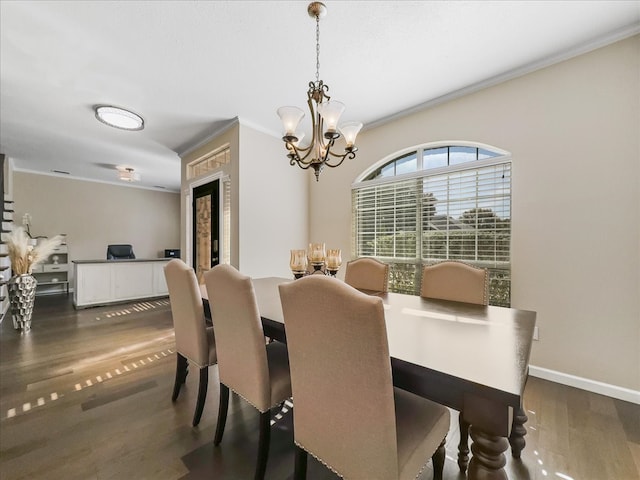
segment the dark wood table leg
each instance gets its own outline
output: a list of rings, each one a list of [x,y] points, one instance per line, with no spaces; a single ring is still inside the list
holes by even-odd
[[[459,425],[460,439],[458,449],[458,465],[461,472],[466,472],[469,462],[469,446],[468,442],[469,430],[469,423],[464,421],[462,413],[460,413],[459,418]]]
[[[513,421],[513,409],[507,405],[498,403],[480,396],[466,394],[464,398],[464,404],[461,412],[466,423],[470,424],[469,431],[472,442],[471,449],[472,454],[467,471],[467,480],[507,480],[508,476],[505,471],[506,459],[505,453],[509,446],[508,437],[511,433],[511,428]]]
[[[528,418],[523,407],[521,406],[516,413],[513,420],[513,424],[511,434],[509,437],[509,441],[511,448],[513,458],[519,459],[521,457],[521,453],[526,444],[524,437],[527,433],[527,431],[524,425],[528,420]]]
[[[503,467],[506,465],[506,457],[504,453],[508,447],[508,443],[507,438],[488,434],[472,425],[470,428],[470,435],[473,441],[471,448],[473,454],[468,468],[467,477],[470,480],[509,480]]]

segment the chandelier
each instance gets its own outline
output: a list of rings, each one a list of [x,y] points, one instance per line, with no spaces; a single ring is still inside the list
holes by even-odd
[[[316,80],[309,83],[307,104],[310,112],[312,124],[312,137],[309,145],[302,147],[301,142],[305,133],[299,134],[296,131],[300,122],[304,116],[303,110],[294,106],[284,106],[276,110],[283,123],[285,133],[282,138],[285,143],[291,165],[297,165],[303,169],[313,168],[317,182],[324,166],[333,168],[341,165],[346,158],[353,159],[356,155],[355,139],[362,126],[361,122],[348,122],[338,126],[339,119],[345,108],[343,103],[331,100],[328,94],[329,88],[319,77],[319,26],[320,18],[325,16],[327,12],[326,6],[320,2],[313,2],[308,5],[307,11],[310,17],[315,18],[316,24]],[[335,142],[342,134],[345,140],[344,152],[337,152],[333,150]]]

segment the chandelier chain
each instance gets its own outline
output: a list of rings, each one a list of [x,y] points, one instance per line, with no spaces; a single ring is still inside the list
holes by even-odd
[[[320,63],[319,61],[320,47],[319,41],[320,37],[320,32],[319,25],[320,19],[319,15],[316,15],[316,83],[320,82],[319,81],[319,73]]]

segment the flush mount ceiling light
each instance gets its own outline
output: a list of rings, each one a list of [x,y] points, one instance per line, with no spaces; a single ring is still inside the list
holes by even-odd
[[[130,167],[117,167],[119,179],[123,181],[130,182],[140,181],[141,177],[139,173],[134,172],[134,169]]]
[[[135,131],[144,129],[144,121],[142,117],[135,113],[118,107],[107,105],[97,105],[94,108],[96,118],[101,122],[112,127],[122,129]]]

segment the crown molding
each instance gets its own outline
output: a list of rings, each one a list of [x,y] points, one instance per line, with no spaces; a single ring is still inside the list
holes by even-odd
[[[164,188],[156,188],[137,184],[130,182],[101,180],[77,176],[70,174],[69,175],[50,172],[45,172],[15,167],[12,171],[16,172],[32,174],[36,175],[49,176],[57,178],[105,184],[121,187],[130,188],[134,188],[166,193],[180,193],[180,189]]]

